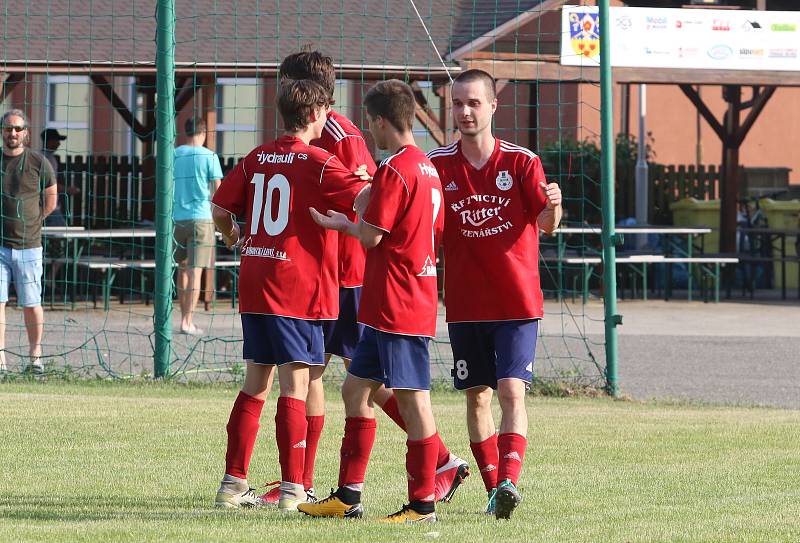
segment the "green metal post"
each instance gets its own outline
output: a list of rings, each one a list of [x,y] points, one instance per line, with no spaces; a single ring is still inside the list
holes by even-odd
[[[154,360],[154,374],[157,379],[168,375],[171,355],[172,327],[172,299],[173,249],[172,245],[173,229],[172,209],[174,196],[173,164],[174,160],[175,125],[174,99],[175,91],[174,68],[175,32],[175,9],[174,0],[158,0],[156,20],[157,26],[157,43],[156,56],[157,78],[156,133],[156,257],[154,315],[155,347]]]
[[[616,299],[616,243],[614,201],[614,143],[612,106],[613,100],[612,78],[610,52],[610,31],[609,0],[601,0],[599,4],[600,50],[601,122],[601,200],[603,221],[602,228],[603,259],[606,360],[606,384],[608,393],[614,396],[619,394],[617,370],[618,356],[618,347],[616,326],[621,323],[621,317],[617,314]]]

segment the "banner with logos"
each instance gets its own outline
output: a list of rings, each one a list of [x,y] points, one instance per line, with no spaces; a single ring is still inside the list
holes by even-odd
[[[661,8],[610,7],[611,64],[615,67],[674,68],[745,70],[773,70],[800,71],[798,52],[800,46],[800,12],[753,11]],[[599,36],[603,26],[596,6],[564,6],[562,16],[561,64],[575,66],[600,66],[600,45]]]

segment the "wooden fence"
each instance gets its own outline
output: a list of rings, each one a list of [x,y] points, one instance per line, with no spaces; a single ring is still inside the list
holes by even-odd
[[[69,155],[64,163],[59,160],[59,179],[65,186],[79,189],[79,193],[72,195],[61,195],[64,214],[68,224],[90,228],[128,227],[154,220],[155,200],[155,182],[153,174],[148,175],[141,159],[137,157],[106,155],[89,156]],[[224,175],[242,158],[241,157],[221,157],[221,164]]]
[[[650,208],[649,219],[650,224],[671,224],[672,216],[669,205],[674,202],[684,198],[691,197],[700,200],[712,200],[720,198],[720,172],[718,167],[714,165],[670,165],[650,164],[649,169],[649,204]]]

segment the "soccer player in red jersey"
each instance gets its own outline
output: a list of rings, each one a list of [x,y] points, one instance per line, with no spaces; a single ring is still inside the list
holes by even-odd
[[[362,515],[361,498],[367,465],[375,436],[376,424],[372,401],[373,394],[383,385],[394,390],[408,434],[406,462],[409,504],[385,519],[389,522],[435,521],[434,482],[439,442],[430,401],[430,370],[428,344],[435,331],[438,300],[435,259],[443,224],[441,186],[435,169],[422,151],[416,147],[411,130],[415,112],[415,99],[409,86],[397,80],[379,82],[367,92],[364,101],[371,131],[378,146],[394,154],[382,162],[372,182],[369,202],[365,210],[359,209],[360,223],[351,222],[345,215],[331,211],[324,215],[313,209],[312,214],[320,224],[358,238],[367,249],[365,278],[358,318],[366,327],[355,353],[342,389],[346,415],[345,431],[341,451],[338,489],[328,498],[316,503],[299,504],[298,509],[311,516],[358,517]]]
[[[310,381],[322,375],[309,370],[324,365],[322,321],[336,319],[338,312],[338,293],[335,268],[326,264],[335,261],[337,240],[335,234],[317,225],[308,214],[308,207],[352,211],[358,193],[367,186],[333,155],[308,143],[321,135],[329,105],[329,93],[314,81],[288,81],[279,88],[277,105],[285,126],[285,134],[276,141],[256,147],[225,178],[212,200],[214,221],[227,246],[241,245],[240,308],[244,342],[243,355],[247,365],[244,384],[234,404],[227,427],[228,437],[225,474],[216,497],[216,505],[222,507],[259,506],[261,501],[247,484],[247,471],[258,428],[261,411],[277,365],[280,384],[276,415],[276,434],[281,470],[279,509],[286,512],[296,510],[297,504],[307,500],[303,480],[307,433],[306,402]],[[233,216],[247,218],[243,236]]]
[[[461,140],[427,154],[439,172],[444,192],[445,228],[444,240],[445,272],[445,301],[450,338],[454,356],[454,387],[467,393],[467,424],[472,450],[489,496],[486,512],[507,519],[522,499],[516,487],[525,453],[528,421],[525,406],[525,392],[532,378],[539,319],[543,318],[543,299],[538,268],[539,252],[539,230],[550,233],[558,226],[562,212],[560,188],[554,183],[547,183],[539,157],[529,150],[494,137],[491,130],[492,118],[497,106],[495,83],[490,75],[480,70],[468,70],[457,76],[452,87],[453,117],[461,135]],[[492,391],[496,389],[502,413],[499,436],[496,432],[491,410]]]
[[[339,235],[338,256],[339,291],[339,318],[323,324],[326,364],[332,355],[340,356],[348,368],[364,328],[357,319],[365,266],[366,252],[359,240],[351,236]],[[337,156],[349,170],[363,172],[368,179],[374,175],[376,167],[360,130],[346,117],[332,110],[328,114],[321,137],[310,142]],[[289,55],[282,61],[279,71],[280,79],[310,79],[320,84],[333,97],[335,82],[335,68],[332,59],[317,51],[303,51]],[[314,495],[313,482],[316,451],[324,424],[325,406],[322,379],[313,378],[306,403],[308,429],[306,445],[304,484],[309,495]],[[469,474],[469,465],[463,460],[450,452],[441,440],[438,451],[435,496],[437,501],[450,501],[458,487]],[[392,391],[382,386],[373,394],[373,399],[392,420],[405,430],[406,426],[400,414],[397,399]],[[275,488],[260,497],[267,503],[278,501],[279,489]],[[324,372],[325,366],[311,368],[312,374]],[[356,221],[356,214],[352,212],[347,214],[350,221]]]

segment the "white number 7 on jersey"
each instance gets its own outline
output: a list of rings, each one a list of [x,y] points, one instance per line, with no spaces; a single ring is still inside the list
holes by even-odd
[[[433,208],[432,227],[432,250],[435,254],[435,233],[436,221],[441,206],[442,196],[441,192],[435,188],[431,187],[431,195]]]
[[[250,228],[250,236],[256,235],[261,222],[262,209],[264,210],[263,219],[263,225],[267,234],[271,236],[277,236],[286,228],[289,219],[290,185],[288,180],[283,174],[274,174],[267,183],[266,192],[266,203],[264,203],[264,183],[265,175],[261,173],[255,173],[251,181],[255,186],[252,205],[252,214]],[[272,214],[273,204],[273,193],[278,190],[278,204],[277,217],[273,218]]]

